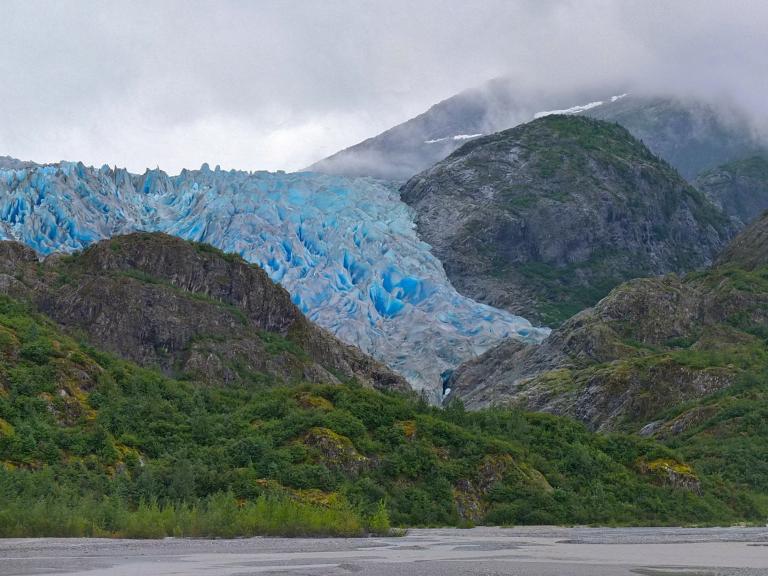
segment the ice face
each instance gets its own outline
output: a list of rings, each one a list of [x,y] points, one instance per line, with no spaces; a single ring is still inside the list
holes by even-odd
[[[159,231],[210,244],[257,264],[291,293],[294,302],[311,320],[391,366],[407,378],[416,389],[425,388],[440,397],[441,374],[510,336],[535,341],[545,337],[547,330],[533,327],[524,319],[463,297],[455,291],[428,245],[418,239],[410,209],[401,200],[394,184],[367,178],[349,178],[307,173],[277,173],[210,170],[206,164],[198,171],[185,171],[173,178],[156,169],[139,176],[105,166],[98,170],[73,163],[0,170],[0,237],[21,241],[42,253],[79,250],[99,239],[138,230]]]

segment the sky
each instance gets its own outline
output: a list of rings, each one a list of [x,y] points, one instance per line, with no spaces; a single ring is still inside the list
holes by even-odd
[[[564,92],[599,84],[730,101],[745,109],[761,125],[768,125],[768,0],[551,0],[446,0],[162,1],[1,0],[0,9],[0,154],[40,162],[80,160],[87,164],[124,166],[137,173],[158,166],[171,173],[208,164],[248,170],[295,170],[419,114],[438,101],[498,76],[508,76],[521,86]]]

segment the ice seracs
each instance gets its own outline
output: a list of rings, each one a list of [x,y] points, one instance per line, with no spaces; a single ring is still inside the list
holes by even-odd
[[[348,178],[306,173],[295,174],[212,170],[207,166],[172,177],[157,169],[138,175],[105,166],[100,169],[89,168],[78,162],[0,170],[0,237],[22,241],[42,253],[79,250],[98,239],[138,230],[160,231],[211,244],[261,266],[290,292],[294,302],[310,319],[391,366],[417,387],[432,390],[434,399],[440,399],[441,374],[509,336],[538,341],[547,334],[524,319],[461,296],[452,288],[439,261],[431,254],[429,246],[418,239],[410,209],[400,200],[396,185],[368,178]]]

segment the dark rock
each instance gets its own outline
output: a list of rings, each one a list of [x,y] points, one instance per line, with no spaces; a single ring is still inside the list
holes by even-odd
[[[717,263],[722,266],[730,266],[747,270],[754,270],[760,267],[768,265],[768,212],[764,212],[760,218],[742,232],[723,252],[718,259]]]

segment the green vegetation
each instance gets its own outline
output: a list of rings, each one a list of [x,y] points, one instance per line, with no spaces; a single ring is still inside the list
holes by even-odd
[[[284,352],[287,352],[298,358],[306,358],[308,354],[294,340],[281,336],[280,334],[263,331],[259,334],[259,338],[265,343],[267,352],[273,355],[277,355]]]
[[[9,497],[0,508],[0,537],[24,537],[35,536],[149,538],[178,537],[231,537],[261,535],[288,536],[331,536],[350,537],[361,536],[368,532],[378,534],[390,534],[387,518],[375,513],[367,525],[359,514],[342,502],[323,506],[278,496],[260,496],[253,500],[239,500],[230,492],[219,493],[190,503],[168,503],[161,505],[154,501],[148,502],[142,501],[132,507],[122,498],[105,496],[98,500],[90,497],[72,497],[69,493],[40,494],[31,500],[28,493]]]
[[[465,525],[484,522],[513,523],[683,524],[760,519],[761,509],[745,491],[732,490],[726,479],[700,477],[703,484],[728,486],[729,492],[691,490],[668,484],[644,464],[661,459],[685,468],[681,454],[655,442],[619,435],[595,435],[576,422],[553,416],[498,409],[472,413],[455,404],[442,411],[414,397],[362,388],[355,384],[282,387],[251,385],[212,388],[193,381],[176,381],[77,343],[46,319],[9,298],[0,298],[0,536],[77,535],[148,537],[171,535],[227,536],[256,534],[359,535],[369,532],[386,533],[393,526]]]
[[[573,338],[589,339],[594,360],[583,362],[577,367],[542,372],[526,385],[554,396],[568,396],[574,406],[583,391],[601,389],[599,396],[615,400],[606,402],[608,413],[596,422],[627,433],[636,432],[652,422],[652,433],[696,470],[704,494],[713,494],[746,518],[768,517],[768,330],[765,318],[768,307],[768,265],[747,269],[726,265],[690,275],[681,280],[674,277],[638,281],[619,287],[595,313],[585,316],[577,327],[585,332]],[[662,471],[677,470],[668,466]],[[620,316],[614,311],[620,306]]]
[[[548,326],[556,327],[569,318],[584,309],[592,306],[609,293],[624,278],[632,276],[632,268],[641,264],[640,256],[603,251],[594,254],[585,261],[560,266],[534,261],[519,265],[509,270],[509,274],[518,274],[537,287],[540,296],[533,306],[542,323]],[[617,266],[617,262],[627,262],[626,267]]]

